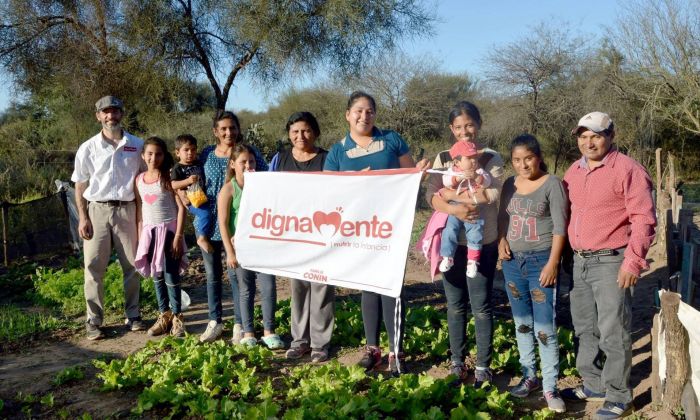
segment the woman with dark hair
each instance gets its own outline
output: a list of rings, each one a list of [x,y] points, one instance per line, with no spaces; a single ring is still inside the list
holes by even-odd
[[[212,220],[217,220],[217,197],[226,180],[226,175],[232,148],[242,140],[239,118],[231,111],[222,111],[217,114],[213,121],[213,134],[217,141],[216,145],[208,146],[202,149],[200,157],[206,179],[205,190],[212,214]],[[200,337],[200,342],[210,342],[216,340],[223,332],[222,285],[223,266],[222,261],[223,245],[218,223],[214,223],[210,239],[212,246],[212,252],[201,250],[207,278],[207,293],[209,313],[209,322],[205,331]],[[234,269],[226,269],[231,286],[234,310],[233,342],[238,344],[243,336],[242,319],[241,315],[238,282]],[[255,154],[256,166],[259,171],[266,171],[268,167],[258,151],[254,149]]]
[[[506,284],[506,289],[516,327],[516,336],[523,376],[519,384],[510,390],[514,397],[525,398],[532,392],[542,387],[549,408],[556,412],[564,412],[566,408],[556,388],[558,376],[559,356],[557,329],[555,319],[557,277],[559,265],[566,238],[568,200],[561,180],[555,176],[548,174],[537,139],[533,135],[525,134],[514,139],[511,144],[511,162],[516,175],[509,178],[504,183],[500,202],[499,221],[499,253]],[[542,375],[542,382],[537,378],[535,351],[535,341],[538,345]]]
[[[483,235],[483,243],[478,270],[476,277],[467,279],[466,273],[467,257],[466,238],[462,229],[459,235],[459,245],[454,256],[454,264],[451,269],[443,274],[443,282],[448,308],[447,313],[452,365],[450,372],[457,377],[457,383],[463,383],[467,377],[467,372],[464,362],[467,352],[466,340],[467,322],[467,299],[475,319],[477,354],[475,377],[475,386],[480,388],[483,383],[492,380],[490,368],[493,346],[493,321],[491,297],[498,254],[498,237],[497,226],[498,204],[503,174],[503,160],[497,152],[480,143],[478,136],[482,123],[479,110],[472,102],[462,101],[455,105],[448,116],[452,142],[463,141],[474,143],[477,147],[479,154],[479,166],[492,177],[491,185],[484,190],[488,203],[477,205],[469,198],[448,190],[438,194],[443,185],[439,174],[431,174],[426,192],[426,200],[433,209],[451,215],[465,222],[475,222],[480,219],[484,220]],[[449,169],[454,163],[449,154],[449,149],[439,153],[433,164],[433,169]]]
[[[425,171],[429,166],[429,162],[425,160],[415,163],[410,153],[408,145],[402,137],[394,131],[375,128],[376,103],[373,97],[363,91],[356,91],[350,95],[345,116],[349,126],[349,132],[342,140],[331,147],[323,169],[329,171],[349,171],[390,169],[416,167]],[[379,339],[381,319],[383,318],[389,337],[389,367],[394,376],[400,372],[395,360],[403,358],[402,345],[404,319],[401,320],[401,331],[395,332],[394,318],[396,299],[363,290],[361,306],[367,347],[359,365],[369,370],[378,366],[383,362],[379,345]],[[405,319],[405,301],[401,297],[401,314]],[[398,340],[398,348],[394,348],[395,334],[399,334]]]
[[[334,286],[295,279],[291,279],[291,325],[292,343],[286,354],[286,359],[298,359],[311,352],[311,362],[318,363],[327,360],[330,342],[334,325],[334,311],[335,291]],[[322,171],[328,152],[315,144],[321,133],[318,122],[311,112],[296,112],[289,117],[285,129],[292,147],[280,151],[271,160],[270,171],[304,172],[315,171]]]

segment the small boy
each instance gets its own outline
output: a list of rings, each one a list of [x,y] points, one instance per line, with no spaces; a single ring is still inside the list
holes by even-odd
[[[205,181],[203,168],[198,160],[197,151],[197,141],[195,137],[189,134],[184,134],[177,137],[175,141],[175,149],[179,162],[174,165],[171,171],[172,188],[176,191],[181,200],[188,210],[194,217],[193,225],[197,239],[197,243],[201,249],[208,253],[213,251],[212,245],[208,238],[211,233],[213,219],[210,210],[208,201],[196,206],[192,204],[187,196],[186,191],[194,192],[198,186],[199,191],[204,197]]]
[[[465,141],[457,141],[452,147],[449,152],[454,164],[443,177],[443,183],[449,190],[456,190],[457,195],[465,193],[476,205],[489,202],[483,191],[491,182],[491,176],[479,166],[478,159],[479,154],[474,143]],[[467,261],[466,274],[468,278],[475,278],[482,248],[483,232],[483,219],[479,219],[473,222],[463,222],[454,216],[450,215],[441,234],[440,254],[442,258],[438,268],[442,272],[449,271],[454,263],[454,254],[457,248],[460,227],[464,225],[467,241]]]

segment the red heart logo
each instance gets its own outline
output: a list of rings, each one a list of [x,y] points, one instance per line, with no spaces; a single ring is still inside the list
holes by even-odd
[[[335,228],[333,233],[331,236],[336,234],[338,230],[341,223],[341,217],[340,213],[335,211],[330,213],[325,213],[320,211],[316,211],[313,215],[313,221],[314,225],[319,232],[322,233],[320,227],[324,225],[330,225]]]
[[[151,205],[156,201],[158,197],[157,194],[144,194],[144,201]]]

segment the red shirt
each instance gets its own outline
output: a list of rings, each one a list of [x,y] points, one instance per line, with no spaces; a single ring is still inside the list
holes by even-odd
[[[571,216],[568,231],[569,240],[574,250],[589,250],[616,249],[626,246],[622,267],[625,271],[639,276],[640,271],[649,267],[645,257],[654,238],[656,222],[655,210],[651,192],[652,186],[651,180],[645,168],[636,161],[612,148],[603,160],[602,164],[591,171],[584,157],[575,162],[567,171],[563,180],[568,192],[571,205]]]

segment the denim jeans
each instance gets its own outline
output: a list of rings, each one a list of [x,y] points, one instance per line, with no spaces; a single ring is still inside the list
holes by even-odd
[[[516,335],[523,377],[536,377],[535,341],[538,345],[540,356],[544,391],[555,391],[559,368],[559,356],[558,339],[555,319],[556,297],[556,286],[542,287],[539,281],[540,274],[549,259],[550,250],[526,252],[512,252],[512,259],[501,261],[506,284],[506,290],[515,322]]]
[[[199,207],[195,207],[191,204],[187,206],[187,210],[194,216],[193,226],[197,237],[205,236],[209,237],[212,232],[213,223],[216,217],[214,213],[210,209],[210,203],[206,202]]]
[[[617,276],[624,257],[624,249],[620,249],[618,255],[584,258],[574,255],[573,287],[570,293],[570,301],[572,320],[579,343],[576,364],[585,387],[596,393],[606,393],[606,400],[621,403],[628,403],[632,401],[632,391],[629,384],[632,354],[631,349],[631,308],[634,288],[620,289],[617,283]],[[604,352],[605,358],[604,365],[601,357]]]
[[[180,259],[174,259],[171,255],[171,247],[166,247],[165,252],[165,268],[164,272],[158,274],[154,279],[155,292],[160,313],[166,312],[170,308],[175,315],[181,313],[181,302],[180,277],[179,273],[180,267]]]
[[[222,282],[223,270],[222,258],[223,244],[221,241],[211,241],[213,249],[211,254],[202,250],[202,255],[206,273],[207,283],[207,292],[209,316],[209,320],[214,320],[221,324],[223,315],[222,302],[222,294],[223,286]],[[238,324],[242,323],[238,283],[235,271],[228,268],[227,273],[231,285],[234,313],[234,322]]]
[[[457,248],[460,228],[464,227],[469,249],[478,250],[482,249],[484,219],[479,219],[473,223],[460,221],[457,217],[450,215],[447,220],[446,224],[441,233],[441,239],[440,256],[445,257],[454,257]]]
[[[455,253],[454,266],[447,272],[443,274],[443,283],[447,304],[447,316],[451,355],[451,361],[455,364],[463,364],[467,351],[466,342],[467,320],[467,301],[468,299],[475,319],[475,330],[477,350],[477,359],[476,366],[482,368],[488,368],[491,362],[493,347],[493,319],[491,298],[496,264],[498,255],[497,240],[492,243],[483,245],[479,270],[475,278],[467,279],[466,274],[466,247],[460,245]]]
[[[239,282],[242,323],[244,332],[249,333],[254,332],[254,306],[256,287],[256,280],[259,282],[261,291],[261,303],[263,318],[263,326],[266,331],[274,331],[275,326],[276,296],[276,281],[274,276],[267,274],[251,271],[238,266],[236,273]]]

